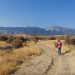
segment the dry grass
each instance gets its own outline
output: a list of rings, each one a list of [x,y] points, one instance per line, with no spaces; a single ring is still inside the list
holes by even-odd
[[[47,40],[45,41],[40,42],[40,43],[49,47],[52,49],[55,49],[54,41],[55,42],[58,40]],[[71,46],[64,44],[64,40],[61,40],[63,44],[62,49],[62,53],[66,53],[71,51]]]
[[[38,56],[36,55],[40,55],[41,52],[40,47],[39,49],[36,45],[35,46],[33,42],[27,42],[27,46],[21,47],[23,48],[15,49],[11,51],[6,50],[5,52],[5,50],[0,52],[0,75],[9,75],[15,71],[18,70],[18,66],[21,65],[27,56],[35,55]],[[43,41],[39,42],[40,44],[50,47],[50,48],[52,51],[53,57],[55,54],[55,47],[54,42],[56,42],[56,40],[45,40],[47,41]],[[63,44],[62,49],[62,53],[65,53],[70,51],[71,49],[71,47],[67,45]],[[6,46],[7,44],[7,43],[3,41],[4,42],[0,41],[0,46]],[[60,41],[64,42],[64,40],[62,40]]]
[[[18,67],[22,62],[23,64],[23,62],[27,56],[35,55],[37,55],[35,56],[40,55],[41,51],[40,48],[39,48],[35,45],[31,44],[33,45],[30,44],[29,45],[22,48],[16,49],[15,49],[12,51],[5,50],[7,51],[4,50],[0,52],[0,75],[9,75],[14,72],[14,71],[18,69],[17,65]],[[6,43],[1,41],[0,42],[1,46],[6,45]]]
[[[46,40],[39,43],[42,44],[51,48],[52,48],[56,47],[54,45],[55,40]]]
[[[62,49],[62,53],[67,53],[71,51],[71,47],[68,45],[64,45],[63,43]]]
[[[32,54],[37,55],[41,54],[40,53],[40,49],[35,45],[31,45],[31,46],[24,47],[19,49],[14,50],[12,53],[12,54],[14,57],[15,58],[19,59]]]
[[[0,47],[6,46],[8,44],[4,41],[0,41]]]

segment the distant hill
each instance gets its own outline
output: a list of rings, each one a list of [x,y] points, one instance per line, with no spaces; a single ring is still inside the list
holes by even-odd
[[[0,27],[0,33],[3,34],[21,34],[22,33],[26,34],[30,34],[33,35],[31,34],[36,35],[49,35],[50,32],[42,28],[36,27]]]
[[[60,35],[64,35],[62,34],[66,35],[64,34],[70,35],[74,35],[75,33],[75,29],[68,28],[59,26],[48,26],[50,27],[46,28],[46,30],[51,32],[53,34]]]
[[[72,29],[58,26],[51,26],[47,28],[33,27],[0,27],[0,34],[22,34],[20,33],[24,34],[22,33],[26,34],[30,34],[33,35],[31,34],[36,35],[67,35],[65,34],[74,35],[75,33],[75,29]]]

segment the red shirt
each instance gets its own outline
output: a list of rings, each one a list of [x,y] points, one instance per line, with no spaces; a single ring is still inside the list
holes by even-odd
[[[61,48],[62,46],[62,42],[57,42],[56,45],[57,48]]]

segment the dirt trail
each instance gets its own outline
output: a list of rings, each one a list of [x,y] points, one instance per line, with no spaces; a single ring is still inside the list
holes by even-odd
[[[56,53],[52,54],[53,49],[52,51],[49,47],[42,45],[38,44],[37,46],[41,48],[42,50],[42,54],[41,55],[36,57],[32,57],[30,61],[28,62],[26,63],[28,64],[24,63],[22,64],[20,68],[17,72],[14,72],[16,73],[11,75],[75,75],[75,71],[74,73],[75,69],[75,63],[74,59],[69,52],[69,54],[61,55],[59,55],[55,52]]]
[[[46,75],[75,75],[75,60],[72,56],[72,54],[73,52],[70,53],[63,55],[60,56],[59,54],[58,63],[55,63],[53,68],[52,66],[52,69],[48,71],[48,74]],[[75,51],[74,50],[74,52],[75,52]]]
[[[40,44],[36,45],[41,48],[42,52],[43,53],[39,56],[34,57],[34,56],[31,58],[32,59],[28,61],[30,62],[24,63],[22,64],[20,68],[15,74],[10,74],[13,75],[44,75],[48,68],[50,64],[52,64],[53,61],[51,57],[53,57],[51,55],[50,48],[46,47],[47,46],[39,45]]]

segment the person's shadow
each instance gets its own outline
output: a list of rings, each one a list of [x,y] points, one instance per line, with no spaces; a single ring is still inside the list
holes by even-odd
[[[61,54],[64,55],[71,52],[70,50],[68,51],[67,51],[64,53]]]

